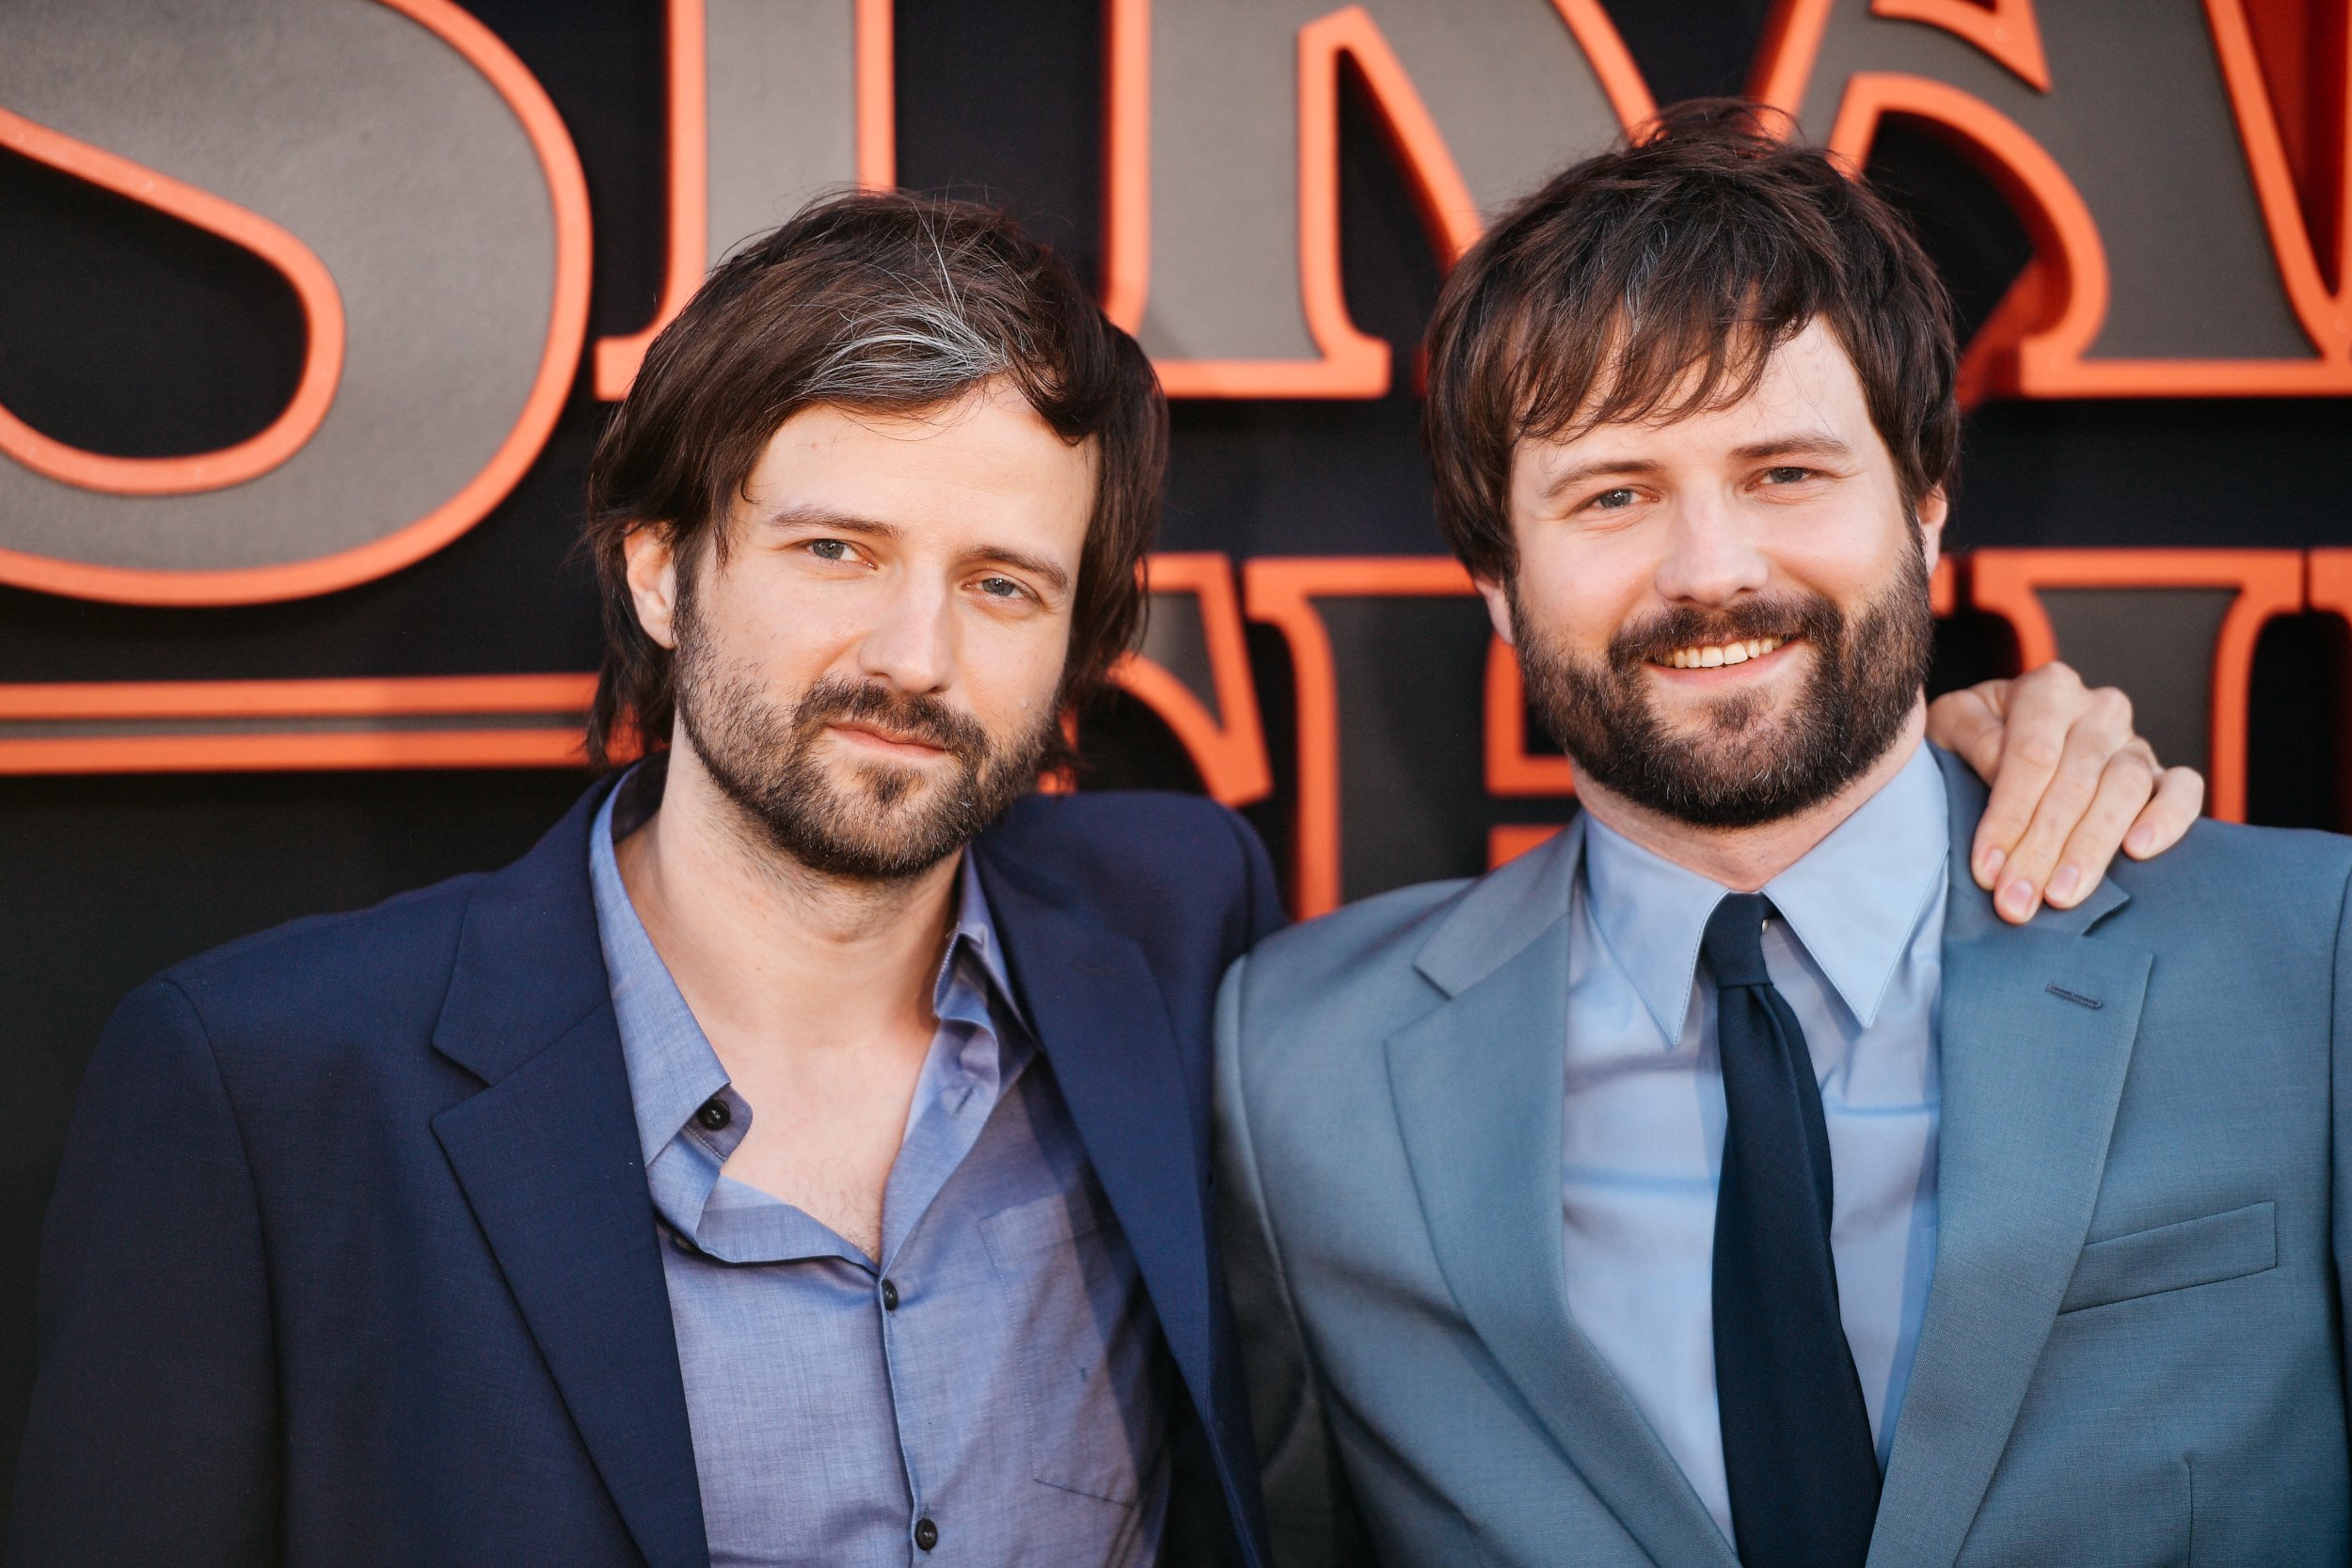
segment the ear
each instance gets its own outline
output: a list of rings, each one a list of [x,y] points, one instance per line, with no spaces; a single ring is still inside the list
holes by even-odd
[[[665,648],[676,648],[674,622],[677,588],[676,562],[670,528],[662,524],[644,524],[632,531],[624,541],[626,574],[641,626],[652,640]]]
[[[1509,595],[1503,583],[1473,575],[1473,583],[1485,602],[1495,634],[1505,645],[1516,647],[1516,639],[1511,618]]]
[[[1941,558],[1941,537],[1948,514],[1948,499],[1945,490],[1939,486],[1922,498],[1917,508],[1917,513],[1926,570],[1932,573]]]

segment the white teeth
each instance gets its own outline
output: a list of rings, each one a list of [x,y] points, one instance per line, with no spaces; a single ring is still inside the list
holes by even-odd
[[[1671,668],[1681,669],[1711,668],[1741,663],[1775,651],[1783,645],[1783,639],[1761,638],[1715,645],[1692,646],[1671,650],[1661,661]]]

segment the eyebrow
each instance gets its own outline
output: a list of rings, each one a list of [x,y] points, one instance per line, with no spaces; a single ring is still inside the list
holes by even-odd
[[[1737,459],[1750,462],[1769,460],[1775,457],[1806,455],[1840,459],[1851,459],[1854,453],[1850,444],[1826,433],[1811,431],[1736,448],[1732,454]]]
[[[770,530],[808,530],[894,542],[905,539],[907,531],[897,524],[816,507],[788,507],[770,515],[761,526]],[[1053,562],[1008,547],[985,545],[965,554],[966,561],[993,562],[1037,577],[1056,594],[1068,593],[1072,585],[1070,573]]]
[[[1791,456],[1810,456],[1851,460],[1853,451],[1850,444],[1823,432],[1806,432],[1734,448],[1730,455],[1737,461],[1750,463]],[[1551,501],[1566,491],[1594,479],[1655,475],[1662,471],[1664,465],[1645,459],[1604,457],[1565,468],[1547,482],[1539,495],[1542,500]]]
[[[1605,477],[1640,476],[1655,474],[1663,471],[1663,465],[1653,461],[1629,458],[1600,458],[1565,468],[1546,483],[1540,494],[1540,499],[1547,501],[1555,499],[1563,493],[1591,480]]]

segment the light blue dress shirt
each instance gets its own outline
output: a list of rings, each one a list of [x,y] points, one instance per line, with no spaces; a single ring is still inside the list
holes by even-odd
[[[651,1196],[666,1234],[662,1253],[713,1567],[739,1565],[1144,1564],[1155,1558],[1167,1503],[1163,1350],[1138,1273],[1042,1059],[1021,1022],[981,885],[967,855],[961,877],[958,922],[932,992],[940,1024],[915,1086],[903,1142],[886,1184],[881,1259],[870,1259],[808,1213],[722,1173],[755,1113],[736,1091],[635,913],[612,854],[612,813],[636,778],[609,797],[592,832],[590,875]]]
[[[1729,1540],[1733,1538],[1714,1379],[1711,1291],[1714,1215],[1725,1113],[1716,1038],[1714,982],[1697,967],[1703,927],[1726,889],[1631,842],[1584,813],[1582,873],[1572,895],[1563,1186],[1567,1296],[1572,1318],[1614,1372]],[[1926,1304],[1936,1234],[1937,1031],[1949,833],[1945,787],[1931,752],[1921,745],[1904,767],[1821,843],[1762,889],[1779,913],[1763,934],[1767,969],[1803,1027],[1822,1094],[1836,1184],[1832,1240],[1843,1321],[1884,1466]]]

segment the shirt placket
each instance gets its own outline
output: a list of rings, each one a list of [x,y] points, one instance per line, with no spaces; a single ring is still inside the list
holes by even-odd
[[[951,1521],[944,1520],[930,1491],[923,1429],[911,1420],[902,1363],[905,1352],[927,1326],[926,1299],[920,1276],[922,1223],[976,1144],[989,1114],[1008,1091],[1020,1065],[1002,1050],[986,994],[983,961],[969,932],[959,932],[941,969],[933,994],[940,1032],[918,1088],[904,1144],[885,1192],[883,1255],[876,1274],[874,1295],[898,1445],[910,1497],[909,1542],[913,1562],[934,1564],[944,1561]],[[975,1078],[966,1062],[967,1053],[983,1055],[997,1064],[993,1092]]]

